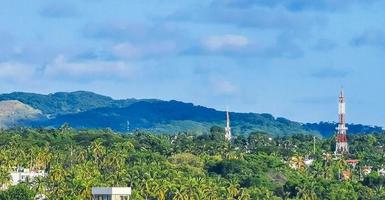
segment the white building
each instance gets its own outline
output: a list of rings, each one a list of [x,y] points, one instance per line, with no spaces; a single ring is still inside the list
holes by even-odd
[[[378,168],[378,172],[379,176],[385,176],[385,169],[383,168],[379,169]]]
[[[12,185],[16,185],[23,182],[31,182],[37,177],[44,177],[48,175],[42,170],[35,171],[31,171],[28,169],[19,169],[15,171],[10,173],[12,180],[11,186]]]
[[[92,200],[128,200],[131,198],[129,198],[131,194],[131,187],[93,187],[92,190]]]
[[[312,159],[306,158],[304,161],[305,165],[308,167],[312,165],[314,161],[314,159]]]

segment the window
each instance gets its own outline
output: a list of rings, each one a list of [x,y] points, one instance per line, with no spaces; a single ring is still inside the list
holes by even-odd
[[[128,200],[129,199],[128,196],[120,196],[120,200]]]
[[[94,199],[97,200],[111,200],[110,196],[108,195],[94,195]]]

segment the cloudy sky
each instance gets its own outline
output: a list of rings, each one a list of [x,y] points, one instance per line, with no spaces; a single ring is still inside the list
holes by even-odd
[[[64,1],[44,0],[15,0],[0,3],[0,93],[16,91],[47,93],[63,91],[88,90],[118,98],[147,98],[174,99],[216,108],[222,110],[227,106],[235,111],[250,112],[265,112],[303,122],[336,121],[338,91],[343,85],[347,98],[348,122],[385,125],[385,95],[384,91],[385,59],[385,1],[377,0],[210,0],[204,1],[182,0],[68,0]]]

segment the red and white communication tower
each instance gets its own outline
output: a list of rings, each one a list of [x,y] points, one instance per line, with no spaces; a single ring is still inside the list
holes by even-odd
[[[337,129],[336,144],[335,154],[343,154],[348,153],[347,133],[346,121],[345,114],[346,116],[345,107],[345,99],[344,95],[343,90],[341,90],[339,98],[339,107],[338,111],[339,117],[339,121]]]

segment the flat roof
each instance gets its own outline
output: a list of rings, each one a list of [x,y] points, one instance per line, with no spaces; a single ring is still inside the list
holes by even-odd
[[[93,187],[92,190],[92,194],[95,195],[104,195],[102,194],[111,195],[131,195],[131,187]]]

